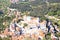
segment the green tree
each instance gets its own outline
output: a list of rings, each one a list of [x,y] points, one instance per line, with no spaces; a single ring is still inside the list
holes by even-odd
[[[48,15],[53,16],[57,14],[58,13],[54,13],[52,10],[52,12],[48,12]]]
[[[57,13],[58,16],[60,16],[60,10],[58,10]]]

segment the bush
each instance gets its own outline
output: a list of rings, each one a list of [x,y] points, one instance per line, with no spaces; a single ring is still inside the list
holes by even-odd
[[[24,27],[25,27],[29,24],[24,23]]]
[[[1,36],[0,39],[1,40],[2,40]]]
[[[60,9],[58,12],[57,10],[57,15],[60,16]]]

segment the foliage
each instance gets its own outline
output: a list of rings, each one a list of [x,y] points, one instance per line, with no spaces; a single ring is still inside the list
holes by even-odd
[[[58,16],[60,16],[60,10],[58,10],[57,13]]]
[[[10,5],[10,1],[8,0],[0,0],[0,10],[3,10],[4,13],[7,13],[7,7],[11,6]]]
[[[18,4],[12,4],[11,3],[10,8],[15,8],[22,12],[24,12],[32,10],[32,9],[29,5],[28,3],[20,3]]]
[[[1,38],[0,36],[0,40],[10,40],[10,38],[9,37],[5,38]]]
[[[29,24],[24,23],[24,27],[25,27]]]
[[[60,25],[60,19],[57,23]]]
[[[56,4],[54,5],[50,5],[48,9],[48,15],[52,16],[56,16],[55,17],[60,19],[60,4]]]
[[[47,6],[45,2],[41,0],[35,0],[37,1],[30,2],[26,1],[28,2],[22,2],[24,3],[21,2],[17,4],[12,4],[11,3],[10,8],[15,8],[22,12],[26,12],[27,11],[32,13],[29,15],[33,15],[36,16],[34,15],[38,16],[45,15],[43,14],[47,13]]]
[[[0,39],[1,40],[2,40],[1,36]]]
[[[57,14],[53,12],[48,12],[48,13],[49,16],[53,16]]]

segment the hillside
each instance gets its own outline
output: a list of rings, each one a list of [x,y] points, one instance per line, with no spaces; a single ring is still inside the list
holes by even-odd
[[[49,20],[51,23],[50,25],[52,25],[54,27],[55,26],[55,22],[58,26],[57,26],[57,29],[59,29],[59,32],[55,33],[55,31],[54,31],[55,35],[56,35],[57,39],[60,37],[60,33],[59,32],[60,32],[60,0],[35,0],[35,1],[33,1],[31,0],[30,2],[29,0],[24,0],[22,1],[22,0],[19,0],[19,2],[16,3],[11,3],[10,0],[0,0],[0,34],[2,33],[3,34],[5,32],[5,34],[4,35],[6,36],[5,34],[9,34],[9,35],[7,35],[7,38],[2,38],[0,37],[0,40],[12,40],[12,37],[14,38],[13,40],[15,39],[14,37],[15,37],[15,33],[14,36],[11,35],[16,32],[15,31],[17,32],[19,30],[19,32],[18,33],[21,34],[19,33],[20,31],[19,28],[17,28],[19,26],[20,27],[23,26],[23,30],[25,29],[25,26],[27,30],[26,31],[28,31],[29,33],[31,33],[30,36],[29,36],[29,34],[26,34],[26,36],[25,35],[21,35],[19,36],[19,35],[17,36],[16,37],[20,37],[21,36],[22,39],[24,37],[25,38],[24,40],[26,39],[26,40],[31,40],[32,39],[32,40],[35,40],[35,37],[40,39],[39,40],[41,39],[39,37],[41,34],[38,35],[35,35],[37,33],[38,34],[38,32],[41,33],[40,30],[39,26],[40,26],[40,23],[42,27],[44,26],[45,27],[46,26],[47,29],[47,26],[46,26],[47,23],[46,23],[47,22],[46,20]],[[50,32],[48,32],[46,33],[47,30],[44,31],[42,35],[44,36],[44,37],[42,37],[43,38],[43,40],[50,40],[53,39],[51,38],[51,34],[52,32],[50,33]],[[12,32],[9,32],[10,30],[9,28],[10,28],[10,26],[12,27],[11,29],[13,28],[13,29],[15,29],[15,31],[13,30],[14,32],[13,33]],[[32,28],[30,28],[31,24],[33,28],[34,29],[29,32],[30,29],[32,29]],[[32,35],[32,38],[31,35],[34,30],[36,31],[36,32],[34,32],[34,34]],[[36,26],[36,29],[38,29],[39,31],[37,32],[37,30],[35,30],[35,27],[34,26]],[[15,28],[13,28],[14,26],[16,26],[16,29]],[[16,22],[18,26],[15,25]],[[29,30],[27,29],[27,27],[29,27]],[[26,20],[28,20],[27,22]],[[6,28],[8,28],[8,30]],[[8,31],[7,33],[6,31]],[[27,38],[25,38],[27,36]],[[29,25],[29,26],[26,26]],[[9,9],[9,8],[11,8]],[[11,10],[13,10],[11,11]],[[25,19],[27,19],[25,20]],[[14,24],[14,26],[13,25]],[[33,31],[31,32],[31,31]],[[10,34],[10,33],[12,33]],[[17,33],[16,34],[17,35]],[[10,10],[11,9],[11,10]],[[36,21],[36,22],[35,22]],[[26,23],[25,22],[26,22]],[[33,24],[33,25],[32,24]],[[13,26],[13,27],[12,27]],[[39,28],[39,29],[38,28]],[[44,28],[45,29],[45,28]],[[6,29],[6,30],[5,29]],[[23,33],[24,34],[24,33]],[[1,35],[0,35],[1,36]],[[29,36],[29,37],[28,37]],[[37,37],[38,36],[38,37]],[[46,37],[45,37],[46,36]]]

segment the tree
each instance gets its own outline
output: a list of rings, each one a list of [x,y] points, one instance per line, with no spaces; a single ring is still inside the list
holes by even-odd
[[[60,16],[60,10],[58,10],[57,13],[58,16]]]
[[[53,12],[48,12],[48,13],[49,16],[53,16],[57,14]]]

